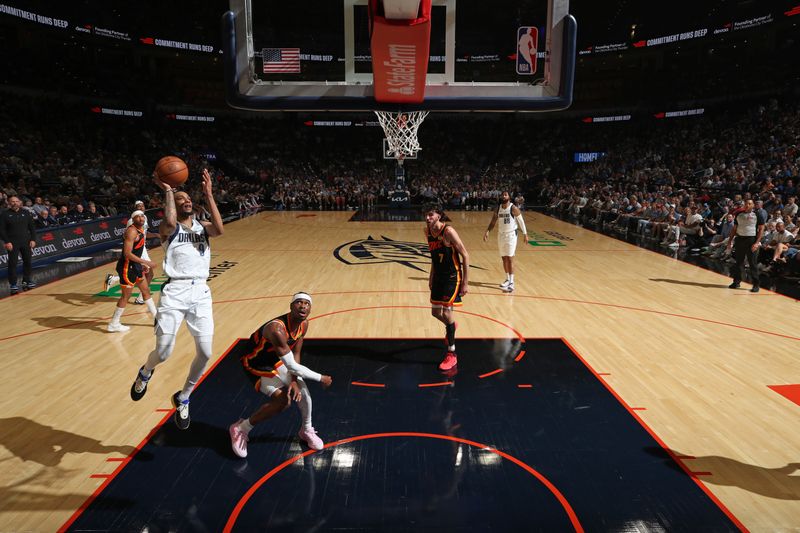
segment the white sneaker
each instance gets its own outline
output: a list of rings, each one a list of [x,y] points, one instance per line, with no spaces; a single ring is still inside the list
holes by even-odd
[[[229,432],[233,452],[239,457],[243,458],[247,457],[247,449],[248,435],[239,429],[239,425],[242,421],[241,419],[229,426]]]
[[[324,443],[318,435],[313,427],[307,429],[304,428],[299,431],[298,435],[301,440],[305,441],[309,448],[316,450],[322,450],[324,446]]]
[[[506,280],[498,286],[503,289],[504,289],[510,285],[511,283],[511,281],[507,279]]]
[[[514,283],[509,283],[503,290],[504,292],[509,293],[513,292],[514,290]]]
[[[112,274],[107,274],[104,283],[104,291],[107,291],[113,287],[119,284],[119,280],[120,280],[119,276]]]
[[[299,430],[301,431],[297,435],[301,439],[305,441],[309,448],[313,450],[321,450],[325,445],[322,441],[314,428],[304,429]]]
[[[675,242],[668,244],[668,247],[673,248],[678,248],[680,247],[680,243],[678,242]]]
[[[130,330],[130,327],[122,324],[120,323],[109,323],[107,326],[107,331],[110,332],[125,332]]]
[[[135,304],[142,305],[144,304],[144,300],[140,294],[134,301]]]

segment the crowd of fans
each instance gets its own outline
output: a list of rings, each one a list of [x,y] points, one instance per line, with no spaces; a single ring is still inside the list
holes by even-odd
[[[550,211],[607,230],[633,235],[674,248],[686,247],[689,251],[710,256],[721,261],[730,261],[730,240],[735,216],[749,199],[753,200],[760,219],[765,221],[765,230],[761,239],[759,261],[765,263],[767,272],[792,274],[800,269],[800,240],[795,242],[798,232],[797,182],[800,165],[800,111],[795,103],[783,105],[773,100],[765,105],[757,105],[739,116],[721,115],[690,122],[640,130],[606,131],[613,147],[604,158],[580,167],[569,177],[545,180],[538,192],[538,201]]]
[[[129,212],[135,200],[144,200],[148,208],[159,208],[160,197],[150,177],[155,160],[168,153],[183,157],[195,173],[207,165],[215,176],[216,197],[228,213],[273,209],[342,210],[363,209],[386,203],[399,184],[416,204],[438,202],[448,209],[485,210],[493,207],[503,189],[557,213],[612,230],[633,234],[676,248],[683,246],[725,261],[733,214],[750,197],[767,222],[760,257],[778,271],[798,256],[797,188],[799,159],[800,112],[796,103],[760,102],[737,112],[722,110],[688,118],[588,125],[573,119],[545,121],[516,115],[432,115],[420,128],[421,158],[404,162],[405,180],[397,181],[395,161],[383,159],[380,148],[381,129],[368,120],[359,127],[316,127],[290,113],[264,118],[230,114],[210,123],[179,123],[175,120],[108,117],[93,113],[84,104],[6,95],[0,112],[0,208],[9,196],[18,196],[35,215],[38,227],[72,223]],[[574,152],[606,152],[592,163],[573,163]],[[199,180],[191,178],[185,187],[202,209]]]
[[[377,123],[367,122],[365,127],[312,128],[293,116],[256,117],[222,116],[212,123],[180,123],[174,120],[110,117],[92,113],[88,105],[4,94],[4,103],[0,111],[0,189],[7,195],[18,194],[31,210],[36,205],[57,209],[52,218],[59,224],[83,220],[88,216],[105,216],[126,213],[136,200],[143,199],[148,207],[158,207],[159,195],[150,178],[155,161],[166,153],[184,157],[193,173],[208,165],[217,179],[215,186],[219,202],[231,211],[271,204],[275,209],[349,210],[386,204],[396,185],[394,160],[384,160],[380,150],[382,132]],[[497,164],[497,142],[476,150],[488,129],[508,130],[499,120],[461,120],[455,123],[431,121],[421,138],[426,148],[418,161],[406,161],[407,185],[413,203],[434,200],[453,208],[485,209],[495,201],[502,189],[520,190],[528,178],[519,159],[506,166]],[[196,200],[201,200],[198,180],[188,180],[187,187]]]

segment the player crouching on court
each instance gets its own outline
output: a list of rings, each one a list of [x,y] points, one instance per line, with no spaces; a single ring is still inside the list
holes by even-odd
[[[229,431],[233,452],[242,459],[247,456],[248,435],[254,426],[275,416],[289,407],[293,401],[297,402],[302,416],[302,426],[298,435],[311,449],[321,450],[324,445],[312,426],[312,403],[309,390],[304,380],[308,379],[320,382],[326,389],[332,382],[331,376],[319,374],[300,364],[303,339],[308,330],[308,317],[311,310],[312,298],[307,293],[299,292],[294,295],[290,304],[290,312],[266,322],[249,337],[246,355],[240,358],[246,375],[255,385],[256,389],[270,399],[247,419],[241,419],[230,426]]]
[[[150,295],[147,273],[155,267],[155,263],[143,257],[146,236],[145,229],[145,213],[139,209],[131,214],[132,224],[126,228],[123,238],[123,252],[115,267],[120,280],[121,294],[111,321],[106,328],[110,332],[122,332],[127,331],[131,328],[120,323],[120,319],[124,311],[134,286],[138,286],[144,303],[149,313],[155,318],[156,314],[156,307]]]

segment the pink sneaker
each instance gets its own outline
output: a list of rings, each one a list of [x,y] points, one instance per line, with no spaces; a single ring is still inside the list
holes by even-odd
[[[448,371],[454,368],[457,364],[457,355],[453,352],[448,352],[443,360],[439,365],[439,369],[442,371]]]
[[[324,445],[323,441],[321,439],[317,434],[314,428],[312,427],[306,429],[304,428],[299,431],[298,436],[301,440],[305,441],[309,448],[315,450],[319,450],[323,449]]]
[[[239,428],[239,424],[243,421],[241,419],[234,423],[229,427],[229,431],[231,442],[233,452],[239,457],[244,458],[247,456],[247,449],[248,435]]]

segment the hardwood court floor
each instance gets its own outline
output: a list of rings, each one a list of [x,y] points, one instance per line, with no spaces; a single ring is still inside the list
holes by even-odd
[[[766,291],[728,290],[730,279],[539,214],[526,215],[532,239],[559,241],[565,246],[518,246],[515,294],[502,294],[496,284],[504,279],[493,234],[487,244],[481,239],[489,214],[453,212],[451,216],[471,256],[470,291],[458,319],[460,338],[513,338],[509,326],[527,338],[564,338],[653,432],[746,527],[757,532],[800,528],[800,406],[768,387],[799,384],[797,301]],[[186,330],[180,333],[172,360],[161,366],[145,398],[136,404],[127,395],[136,371],[153,345],[152,322],[141,307],[130,304],[122,322],[134,327],[124,335],[104,332],[116,300],[98,294],[105,269],[99,268],[0,301],[2,317],[0,376],[0,531],[51,531],[59,528],[165,415],[171,394],[181,385],[195,348]],[[420,251],[423,222],[349,222],[352,213],[280,213],[266,213],[227,225],[225,235],[212,243],[216,277],[210,281],[215,303],[215,353],[219,355],[266,320],[287,311],[289,294],[302,289],[314,296],[310,338],[441,338],[443,328],[428,315],[427,263]]]

